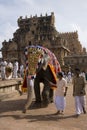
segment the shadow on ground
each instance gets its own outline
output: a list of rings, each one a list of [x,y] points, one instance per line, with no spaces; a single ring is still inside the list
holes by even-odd
[[[15,111],[22,111],[26,103],[26,99],[18,99],[16,100],[1,101],[0,104],[0,113],[8,112]],[[35,101],[32,101],[32,102],[29,108],[30,110],[33,109],[38,109],[45,108],[47,107],[41,106],[42,105],[36,106],[34,105]]]
[[[16,100],[2,101],[0,103],[0,113],[7,112],[15,111],[22,110],[23,106],[24,107],[26,100],[24,99],[18,99],[20,100]]]
[[[45,115],[31,115],[27,114],[29,115],[25,115],[21,114],[23,115],[0,115],[0,118],[11,117],[12,117],[16,120],[21,120],[25,119],[29,121],[27,122],[31,122],[44,121],[57,121],[62,119],[75,118],[75,115],[65,116],[60,116],[51,114]]]
[[[45,112],[46,108],[44,108],[39,112],[41,113],[40,115],[38,111],[35,112],[35,110],[33,114],[32,110],[35,109],[39,109],[34,107],[33,106],[34,101],[33,103],[32,101],[32,103],[29,109],[30,109],[30,111],[28,110],[29,111],[25,114],[22,113],[22,111],[26,102],[26,100],[24,99],[20,99],[18,100],[4,101],[0,102],[0,113],[2,113],[0,116],[0,118],[11,117],[12,117],[16,120],[18,120],[27,119],[29,123],[30,122],[43,121],[50,121],[48,120],[53,121],[55,121],[63,119],[71,118],[75,118],[75,115],[67,115],[69,116],[65,115],[55,115],[54,113],[52,114],[45,114]],[[6,112],[10,112],[10,114],[8,113],[8,114],[6,113],[5,115],[5,111]],[[14,114],[11,113],[14,112]],[[18,111],[17,113],[15,112]]]

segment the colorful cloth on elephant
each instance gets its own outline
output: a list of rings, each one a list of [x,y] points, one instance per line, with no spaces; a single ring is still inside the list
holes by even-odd
[[[27,69],[30,75],[31,73],[34,74],[38,64],[39,59],[41,59],[41,56],[45,54],[48,54],[50,58],[49,64],[53,65],[54,67],[55,73],[57,73],[61,71],[61,68],[59,63],[55,55],[53,54],[55,53],[53,53],[48,49],[44,47],[40,46],[36,46],[32,45],[31,46],[27,46],[25,49],[26,64],[26,71]]]

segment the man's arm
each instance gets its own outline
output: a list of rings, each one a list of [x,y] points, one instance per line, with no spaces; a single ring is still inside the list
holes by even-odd
[[[45,79],[48,83],[50,86],[50,87],[54,87],[57,88],[57,84],[52,83],[52,82],[47,79]]]
[[[64,96],[66,96],[68,88],[67,86],[65,89]]]

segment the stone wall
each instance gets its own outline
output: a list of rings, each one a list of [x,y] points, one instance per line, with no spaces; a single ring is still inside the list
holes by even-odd
[[[83,71],[87,72],[87,55],[75,55],[73,56],[68,56],[64,58],[65,65],[71,67],[71,69],[73,72],[75,68],[80,68],[81,71]]]

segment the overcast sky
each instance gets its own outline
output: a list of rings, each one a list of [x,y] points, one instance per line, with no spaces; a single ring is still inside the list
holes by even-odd
[[[30,15],[34,16],[35,15],[40,16],[41,12],[43,16],[47,13],[49,15],[52,13],[50,12],[54,12],[55,16],[55,26],[58,32],[71,32],[78,31],[79,39],[80,43],[81,41],[82,46],[87,48],[87,0],[0,0],[0,47],[1,49],[2,45],[1,43],[6,39],[7,41],[12,38],[13,38],[13,34],[16,30],[18,28],[17,23],[17,19],[21,16],[23,16],[24,19],[27,14],[27,17],[30,17]]]

